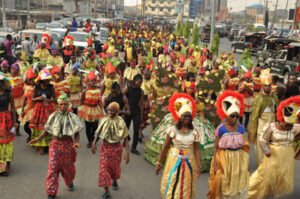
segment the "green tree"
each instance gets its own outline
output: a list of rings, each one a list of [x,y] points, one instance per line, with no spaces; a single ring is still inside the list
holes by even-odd
[[[191,26],[190,22],[187,21],[184,25],[183,34],[183,36],[186,37],[184,38],[188,40],[189,39]]]
[[[197,45],[199,44],[199,39],[200,35],[199,32],[199,28],[197,24],[195,24],[193,28],[192,37],[192,44]]]
[[[211,50],[214,55],[218,56],[220,41],[220,39],[219,34],[215,34],[215,36],[213,38],[211,49]]]

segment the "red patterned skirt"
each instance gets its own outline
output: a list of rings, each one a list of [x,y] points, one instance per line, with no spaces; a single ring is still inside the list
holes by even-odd
[[[38,130],[44,130],[44,125],[45,125],[47,121],[49,116],[56,110],[55,107],[54,103],[50,103],[46,104],[42,102],[37,102],[34,107],[34,108],[31,120],[30,121],[30,128],[32,128]]]
[[[13,124],[11,112],[7,111],[2,111],[4,112],[0,112],[0,144],[7,144],[11,142],[15,139],[14,135],[10,132],[12,127],[13,127]]]
[[[99,177],[98,186],[101,187],[111,187],[112,185],[112,181],[115,180],[119,179],[121,175],[121,170],[122,150],[123,152],[122,144],[118,143],[114,144],[110,144],[106,142],[103,142],[100,149],[99,166]]]

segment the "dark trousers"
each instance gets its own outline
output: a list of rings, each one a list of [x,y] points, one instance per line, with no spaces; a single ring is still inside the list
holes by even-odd
[[[24,126],[24,130],[28,135],[30,138],[32,133],[30,128],[29,127],[29,122],[26,122]]]
[[[94,138],[95,132],[98,126],[98,121],[92,122],[85,121],[86,130],[86,134],[89,144],[91,144],[93,142]]]
[[[135,150],[136,150],[136,149],[138,142],[139,137],[139,133],[141,122],[141,113],[132,113],[134,114],[126,115],[125,118],[125,122],[128,129],[130,128],[131,120],[133,120],[133,137],[132,148],[130,149]]]
[[[244,117],[241,117],[240,120],[240,124],[244,125],[244,128],[247,130],[250,117],[250,113],[252,112],[244,112]],[[244,123],[243,122],[243,118],[245,118]]]

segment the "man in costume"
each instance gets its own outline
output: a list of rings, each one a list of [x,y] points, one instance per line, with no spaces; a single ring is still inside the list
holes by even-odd
[[[278,104],[278,98],[275,94],[271,92],[272,78],[269,68],[265,70],[261,71],[261,75],[260,75],[262,87],[262,92],[256,96],[256,97],[253,103],[253,108],[250,120],[249,129],[249,140],[250,142],[255,144],[255,151],[257,163],[259,165],[262,159],[263,155],[262,151],[259,144],[259,139],[258,139],[263,133],[263,126],[267,124],[269,124],[275,121],[275,113],[276,107]]]
[[[59,110],[51,114],[48,119],[45,125],[45,129],[44,133],[37,138],[30,141],[29,144],[32,144],[48,136],[48,135],[52,135],[52,139],[49,150],[49,160],[48,173],[46,183],[46,188],[48,196],[48,199],[55,199],[58,189],[58,184],[59,172],[64,179],[65,183],[69,189],[69,191],[74,191],[74,186],[73,181],[75,177],[76,172],[75,168],[76,154],[75,148],[77,148],[80,146],[79,141],[79,133],[83,126],[79,118],[74,113],[68,112],[69,103],[69,99],[65,93],[58,98],[57,103],[58,101]]]

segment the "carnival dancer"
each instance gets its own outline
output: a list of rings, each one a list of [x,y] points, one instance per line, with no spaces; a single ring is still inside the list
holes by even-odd
[[[244,111],[245,117],[243,118],[244,117],[240,117],[240,123],[244,125],[245,129],[247,130],[250,117],[252,109],[253,103],[253,97],[254,91],[253,86],[254,88],[253,82],[251,82],[251,70],[247,70],[249,71],[243,75],[243,80],[242,80],[239,88],[239,92],[244,96],[245,112]],[[244,118],[244,122],[243,120]]]
[[[184,93],[188,94],[195,100],[196,104],[196,115],[192,122],[193,126],[200,130],[201,136],[199,139],[201,152],[203,156],[201,163],[201,171],[209,171],[210,162],[212,157],[214,146],[215,137],[214,133],[215,129],[211,124],[205,117],[204,110],[204,105],[196,96],[197,92],[195,82],[191,81],[193,77],[190,73],[190,79],[184,83],[183,88]],[[167,129],[171,127],[174,123],[174,120],[171,114],[167,114],[154,130],[152,135],[151,140],[158,144],[164,144],[166,140],[166,136]]]
[[[238,90],[240,79],[238,76],[238,72],[236,68],[231,68],[228,72],[229,77],[224,81],[224,89],[227,90],[238,91]]]
[[[43,69],[39,74],[36,80],[36,85],[34,91],[33,99],[32,99],[35,104],[34,103],[34,108],[30,122],[29,127],[31,128],[31,132],[32,132],[31,138],[34,139],[38,137],[43,133],[45,124],[46,124],[47,120],[51,113],[55,112],[55,92],[53,86],[49,83],[52,78],[51,74],[47,69]],[[44,138],[33,144],[31,145],[35,147],[36,147],[37,153],[41,155],[45,154],[44,153],[44,148],[49,146],[48,145],[48,138]]]
[[[70,101],[73,112],[73,113],[77,114],[78,110],[79,105],[80,107],[81,99],[82,83],[82,79],[79,75],[79,71],[80,65],[77,61],[72,67],[72,71],[71,75],[67,76],[66,80],[68,84],[70,93]]]
[[[254,87],[253,85],[254,91],[254,96],[255,96],[260,93],[261,89],[262,89],[261,78],[260,79],[261,68],[258,66],[257,65],[254,69],[254,74],[252,76],[252,80]]]
[[[108,62],[105,69],[106,75],[103,81],[101,91],[102,96],[107,97],[111,92],[111,90],[112,84],[116,82],[117,83],[120,85],[122,85],[122,82],[120,77],[116,72],[116,68],[113,64],[112,62]]]
[[[262,86],[262,92],[255,97],[253,104],[253,108],[250,120],[249,131],[249,140],[250,142],[255,144],[255,152],[257,164],[258,165],[260,164],[263,157],[263,152],[261,149],[259,139],[264,132],[263,126],[271,124],[270,123],[276,122],[275,121],[275,117],[276,107],[279,103],[278,98],[275,93],[271,93],[272,77],[268,68],[267,70],[263,70],[260,77]]]
[[[214,156],[210,167],[209,188],[208,199],[227,198],[232,198],[247,199],[247,193],[249,177],[248,167],[249,163],[249,155],[248,153],[250,149],[248,144],[244,136],[245,131],[243,126],[239,124],[238,119],[243,115],[244,109],[244,102],[243,95],[233,91],[224,91],[217,99],[216,105],[218,114],[221,120],[225,120],[218,127],[216,130],[217,139],[216,139]]]
[[[127,136],[128,136],[128,129],[122,117],[118,115],[119,109],[119,105],[117,102],[113,102],[108,105],[108,116],[107,116],[100,120],[99,125],[96,131],[96,135],[92,147],[92,152],[95,153],[96,151],[96,144],[101,138],[102,142],[100,149],[99,162],[99,176],[98,187],[104,187],[105,191],[103,195],[103,199],[111,199],[109,189],[112,185],[112,190],[118,190],[118,185],[117,181],[121,176],[121,164],[122,158],[123,146],[124,144],[126,152],[124,158],[126,164],[130,163],[129,162],[129,148]]]
[[[64,81],[63,75],[61,70],[58,65],[57,67],[56,65],[52,67],[51,71],[50,71],[53,78],[52,79],[51,84],[53,85],[55,92],[55,97],[57,98],[64,93],[69,93],[69,86],[67,81],[65,79]]]
[[[1,127],[0,136],[0,176],[9,176],[10,166],[13,159],[13,155],[14,151],[13,142],[15,138],[14,134],[16,133],[16,128],[18,127],[16,115],[16,109],[15,109],[13,97],[11,93],[11,86],[10,86],[8,78],[6,77],[1,73],[0,74],[0,129]]]
[[[170,99],[168,107],[176,123],[167,130],[166,141],[156,165],[156,174],[158,175],[162,167],[162,163],[167,155],[167,158],[161,182],[161,198],[167,199],[172,198],[176,199],[183,198],[195,198],[196,182],[196,178],[200,176],[200,150],[199,143],[201,135],[199,129],[195,128],[192,123],[193,120],[196,115],[196,104],[193,98],[187,94],[181,93],[174,93]]]
[[[62,71],[64,70],[63,66],[64,68],[64,63],[63,59],[60,55],[58,50],[56,49],[51,49],[51,56],[48,57],[47,64],[51,65],[52,66],[58,66]]]
[[[3,60],[1,63],[1,71],[3,76],[7,77],[11,77],[10,70],[10,68],[9,64],[7,60]]]
[[[75,148],[80,147],[79,140],[79,133],[83,126],[80,120],[74,113],[68,112],[69,103],[69,99],[66,94],[60,95],[57,101],[59,109],[50,115],[45,125],[44,132],[38,137],[30,141],[29,144],[33,144],[42,140],[50,135],[52,136],[49,151],[49,155],[48,172],[46,180],[46,190],[48,195],[48,199],[55,199],[58,191],[59,183],[59,174],[61,174],[67,187],[68,187],[69,191],[74,191],[74,180],[76,172],[75,166],[76,156],[76,152]]]
[[[137,74],[141,74],[140,68],[136,67],[136,60],[134,59],[130,62],[130,66],[125,69],[123,77],[124,79],[124,84],[128,86],[132,84],[133,83],[133,79]]]
[[[95,132],[97,128],[99,119],[103,118],[102,106],[101,93],[100,89],[96,86],[97,76],[96,76],[94,71],[92,71],[88,74],[87,78],[88,82],[88,88],[82,94],[81,102],[81,106],[78,109],[78,116],[85,121],[86,130],[86,134],[88,142],[87,147],[90,148],[92,144],[94,137]]]
[[[37,76],[36,72],[35,74],[32,68],[30,68],[26,73],[25,83],[24,88],[23,102],[21,110],[20,121],[20,123],[24,126],[24,130],[28,135],[28,139],[27,137],[26,142],[29,142],[31,139],[31,135],[32,133],[30,128],[29,127],[29,123],[32,117],[32,115],[34,108],[34,104],[33,99],[32,101],[34,95],[35,83],[34,81]]]
[[[131,153],[138,155],[140,154],[138,150],[137,152],[136,146],[137,148],[138,141],[140,134],[140,130],[143,114],[143,107],[144,93],[141,87],[143,80],[143,79],[142,75],[138,74],[134,76],[132,85],[130,85],[126,88],[124,89],[124,93],[128,99],[130,111],[130,114],[125,116],[125,121],[128,129],[130,128],[131,120],[133,120],[133,140],[131,149]]]
[[[22,106],[23,100],[24,88],[24,81],[21,75],[20,74],[20,68],[18,64],[16,63],[14,63],[11,67],[11,77],[12,95],[13,97],[16,110],[18,126],[16,130],[16,135],[19,136],[20,136],[20,130],[19,132],[20,125],[19,125],[20,123],[18,115],[19,115]]]
[[[300,97],[296,96],[287,99],[281,102],[277,108],[277,118],[278,122],[274,122],[270,124],[266,124],[263,128],[263,134],[258,138],[260,143],[261,149],[263,150],[264,154],[262,161],[258,168],[252,175],[250,178],[249,184],[248,199],[262,199],[268,197],[276,198],[281,197],[293,191],[294,183],[294,158],[295,152],[293,148],[293,144],[296,136],[300,134],[300,124],[294,124],[299,122],[297,116],[300,110]]]

